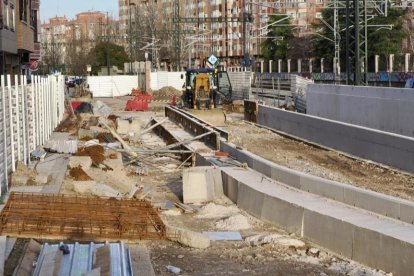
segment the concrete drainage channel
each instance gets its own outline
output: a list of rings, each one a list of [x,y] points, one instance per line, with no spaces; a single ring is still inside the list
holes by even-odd
[[[196,164],[200,166],[213,164],[220,167],[222,173],[224,194],[241,208],[256,217],[273,224],[348,258],[375,268],[390,272],[396,275],[411,275],[414,270],[414,263],[410,260],[414,254],[414,204],[409,201],[369,191],[349,185],[332,181],[298,172],[275,164],[249,152],[241,149],[221,138],[219,150],[229,153],[231,157],[242,163],[247,163],[248,169],[228,161],[222,162],[210,153],[198,153],[196,157]],[[200,134],[200,128],[204,128],[210,132],[215,130],[209,124],[193,117],[184,111],[176,109],[170,109],[167,114],[171,120],[184,125],[183,120],[191,120],[191,127],[186,127],[187,131],[195,135]]]

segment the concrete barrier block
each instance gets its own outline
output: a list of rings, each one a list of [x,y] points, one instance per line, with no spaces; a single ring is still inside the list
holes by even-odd
[[[214,167],[209,166],[207,167],[194,167],[184,170],[183,175],[183,203],[196,203],[207,202],[215,199],[217,195],[219,198],[223,193],[221,174],[219,169]]]
[[[306,209],[304,210],[303,231],[303,236],[313,242],[332,250],[348,258],[352,258],[352,247],[354,226],[344,221],[322,214]]]
[[[291,173],[288,169],[284,169],[276,166],[272,166],[271,171],[271,178],[296,188],[300,189],[300,175]]]
[[[338,184],[332,181],[327,180],[309,175],[301,174],[300,179],[300,188],[303,190],[332,199],[336,200],[343,201],[344,193],[344,189],[343,185]]]
[[[302,231],[302,225],[304,208],[298,206],[287,202],[275,197],[264,195],[263,202],[262,210],[261,219],[265,221],[276,225],[285,229],[290,232],[295,234],[300,235]]]
[[[354,230],[353,251],[353,258],[372,267],[378,268],[387,272],[390,272],[394,275],[413,275],[414,267],[413,257],[414,255],[414,245],[411,243],[405,242],[365,228],[359,227]]]
[[[243,183],[239,182],[237,203],[238,207],[257,217],[261,218],[263,203],[264,195],[263,193],[248,186]]]
[[[233,203],[237,203],[238,195],[238,187],[239,185],[238,181],[224,172],[222,172],[223,188],[224,193]]]
[[[414,206],[410,204],[411,205],[405,204],[400,204],[400,220],[412,224],[414,224]]]
[[[366,190],[349,186],[344,191],[344,198],[343,202],[352,206],[364,209],[383,215],[391,217],[396,219],[400,219],[400,206],[399,202],[391,197],[388,197],[381,194]]]
[[[259,157],[253,158],[255,157],[249,157],[253,159],[253,169],[269,177],[271,177],[272,165],[271,165],[272,163],[266,160]]]

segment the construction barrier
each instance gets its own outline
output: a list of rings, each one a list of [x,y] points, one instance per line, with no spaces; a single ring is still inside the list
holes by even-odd
[[[63,76],[49,76],[45,77],[37,76],[32,76],[32,83],[28,84],[25,76],[0,76],[1,87],[0,88],[0,195],[8,191],[9,174],[15,170],[16,161],[21,161],[27,164],[30,160],[30,154],[38,146],[43,144],[50,136],[57,125],[62,121],[65,109],[64,104],[64,80]]]

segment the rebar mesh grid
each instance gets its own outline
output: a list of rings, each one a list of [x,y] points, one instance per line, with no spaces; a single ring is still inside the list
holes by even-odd
[[[117,241],[121,240],[133,242],[137,240],[162,239],[166,238],[166,228],[155,210],[149,202],[142,200],[89,197],[66,195],[55,195],[20,193],[11,193],[7,202],[0,214],[0,235],[16,237],[47,239],[60,239],[82,241]]]

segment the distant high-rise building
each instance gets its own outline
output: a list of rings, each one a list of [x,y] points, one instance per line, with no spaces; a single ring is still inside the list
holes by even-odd
[[[202,59],[213,53],[228,65],[240,65],[244,56],[253,57],[260,55],[260,46],[266,38],[266,29],[271,14],[283,14],[288,16],[297,33],[310,34],[312,24],[319,21],[323,7],[327,6],[328,0],[299,0],[295,1],[289,0],[272,1],[268,0],[213,0],[209,1],[195,0],[173,0],[167,1],[145,0],[119,0],[119,10],[120,28],[123,34],[130,36],[134,41],[149,34],[142,28],[138,29],[134,28],[135,23],[144,21],[149,22],[153,19],[159,33],[155,35],[160,38],[159,44],[161,48],[167,42],[170,52],[175,47],[173,38],[176,34],[174,24],[174,13],[177,9],[176,3],[179,3],[179,8],[181,36],[181,51],[183,58],[190,56],[192,60]],[[174,54],[170,53],[171,60]],[[129,43],[131,48],[133,43]]]

